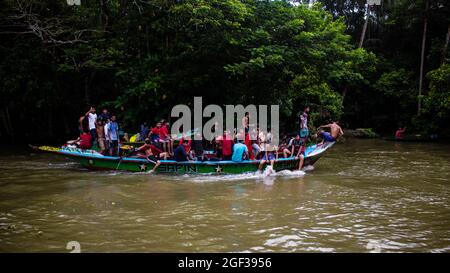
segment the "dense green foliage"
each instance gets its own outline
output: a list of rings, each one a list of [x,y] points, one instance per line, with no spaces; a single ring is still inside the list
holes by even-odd
[[[81,6],[70,6],[64,1],[4,0],[0,12],[0,48],[1,136],[28,139],[35,137],[65,138],[76,134],[76,120],[88,110],[88,105],[106,106],[114,112],[127,130],[135,131],[139,122],[167,118],[173,105],[193,103],[193,96],[202,96],[205,104],[280,104],[283,125],[288,131],[294,130],[298,112],[306,105],[311,105],[313,124],[339,118],[349,127],[371,127],[379,131],[391,131],[400,123],[420,131],[438,131],[450,120],[450,72],[445,40],[450,21],[449,5],[446,1],[430,0],[430,10],[424,14],[424,0],[410,1],[405,0],[383,1],[383,5],[372,10],[363,48],[357,48],[364,21],[364,1],[303,1],[316,3],[312,5],[288,1],[224,0],[81,0]],[[423,20],[426,15],[429,20],[427,40],[423,108],[417,117],[417,95]]]

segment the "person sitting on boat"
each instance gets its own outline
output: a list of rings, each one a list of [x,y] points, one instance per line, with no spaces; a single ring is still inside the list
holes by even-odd
[[[242,140],[239,140],[239,136],[238,135],[238,140],[236,144],[233,145],[233,148],[232,161],[237,162],[241,162],[246,159],[249,159],[249,154],[247,146],[245,144],[244,145]]]
[[[395,138],[398,139],[402,139],[404,136],[405,130],[406,132],[406,127],[403,128],[399,127],[395,134]]]
[[[90,132],[86,131],[84,131],[81,135],[76,143],[77,146],[82,149],[90,149],[92,146],[92,136]]]
[[[252,142],[250,136],[250,132],[246,132],[248,133],[245,133],[245,138],[244,143],[246,146],[249,154],[248,158],[251,160],[255,159],[254,158],[254,156],[252,152]]]
[[[290,141],[289,146],[290,151],[289,152],[290,156],[295,157],[299,157],[302,152],[302,151],[305,148],[304,141],[300,136],[298,133],[295,138],[294,138]]]
[[[160,133],[161,123],[160,122],[156,123],[154,127],[153,126],[148,135],[148,136],[155,145],[160,148],[163,149],[163,143],[164,141],[160,139]]]
[[[307,149],[301,149],[300,152],[300,154],[295,157],[295,159],[299,159],[300,161],[299,160],[299,165],[298,170],[301,170],[303,168],[305,155],[305,150]]]
[[[202,136],[200,132],[198,132],[197,131],[196,136],[197,139],[192,140],[192,148],[194,156],[194,158],[195,158],[200,161],[204,161],[204,154],[203,141]]]
[[[146,138],[148,138],[149,130],[149,126],[148,128],[147,122],[144,121],[140,126],[139,130],[140,134],[139,132],[139,137],[138,141],[145,141]]]
[[[291,154],[291,152],[289,148],[290,148],[290,144],[291,144],[293,139],[291,139],[288,143],[287,138],[287,136],[284,136],[281,141],[279,148],[278,146],[277,155],[277,159],[279,153],[282,153],[284,158],[287,158],[289,154],[290,156]]]
[[[223,160],[231,160],[232,154],[232,149],[234,142],[233,138],[228,131],[225,131],[224,134],[222,142],[222,148]]]
[[[257,159],[259,156],[261,149],[260,145],[259,144],[259,128],[253,128],[250,134],[252,140],[251,141],[251,147],[253,158],[251,159]]]
[[[178,146],[174,151],[174,156],[173,156],[175,161],[180,162],[187,161],[191,161],[191,159],[186,149],[188,145],[188,143],[183,141],[182,143],[180,139],[180,143]]]
[[[257,146],[253,145],[252,146],[253,149],[257,151],[255,158],[258,159],[262,157],[264,155],[265,151],[266,139],[266,135],[263,131],[258,128],[257,141]]]
[[[210,160],[215,161],[219,161],[223,158],[222,149],[223,140],[223,136],[219,135],[220,136],[215,137],[214,141],[215,141],[214,149],[215,157],[211,158],[210,159]]]
[[[295,155],[295,159],[298,160],[299,158],[299,166],[298,170],[301,170],[303,168],[305,155],[306,147],[306,143],[305,139],[301,138],[300,141],[297,154]]]
[[[340,137],[344,134],[341,128],[336,121],[327,125],[323,125],[318,127],[319,131],[317,135],[318,137],[322,137],[323,139],[324,140],[320,143],[322,144],[325,142],[334,142]],[[330,128],[330,133],[320,129],[323,128]]]
[[[263,166],[266,162],[270,162],[271,168],[273,170],[275,159],[274,152],[274,148],[271,144],[272,137],[271,136],[270,130],[268,130],[268,132],[263,141],[264,149],[262,152],[263,154],[262,158],[259,165],[258,170],[260,170],[261,171]]]

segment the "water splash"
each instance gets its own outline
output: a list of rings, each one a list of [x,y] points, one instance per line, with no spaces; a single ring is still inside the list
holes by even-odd
[[[272,177],[303,177],[305,174],[305,172],[300,170],[292,171],[288,170],[284,170],[277,172],[273,170],[269,165],[263,172],[250,172],[239,174],[228,174],[224,175],[210,174],[185,174],[181,176],[166,176],[172,178],[175,180],[187,181],[196,182],[213,182],[247,180],[255,180],[257,181],[262,180],[266,180]]]

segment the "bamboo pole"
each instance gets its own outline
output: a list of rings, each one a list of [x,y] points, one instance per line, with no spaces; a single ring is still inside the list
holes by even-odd
[[[419,82],[418,103],[418,113],[416,114],[420,115],[422,105],[422,91],[423,83],[424,65],[425,53],[426,39],[428,20],[428,16],[429,0],[426,0],[425,15],[424,20],[424,24],[422,40],[421,58],[420,71]]]

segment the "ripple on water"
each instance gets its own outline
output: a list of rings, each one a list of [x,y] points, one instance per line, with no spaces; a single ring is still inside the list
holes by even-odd
[[[1,177],[0,208],[0,238],[2,249],[9,251],[65,251],[67,240],[81,240],[83,251],[157,251],[294,252],[344,252],[348,251],[365,252],[450,252],[450,219],[449,185],[450,157],[445,147],[413,146],[396,145],[368,141],[355,144],[338,144],[309,173],[285,171],[266,177],[252,173],[236,175],[196,175],[174,176],[142,173],[108,172],[88,172],[75,163],[38,155],[31,157],[0,158]]]

